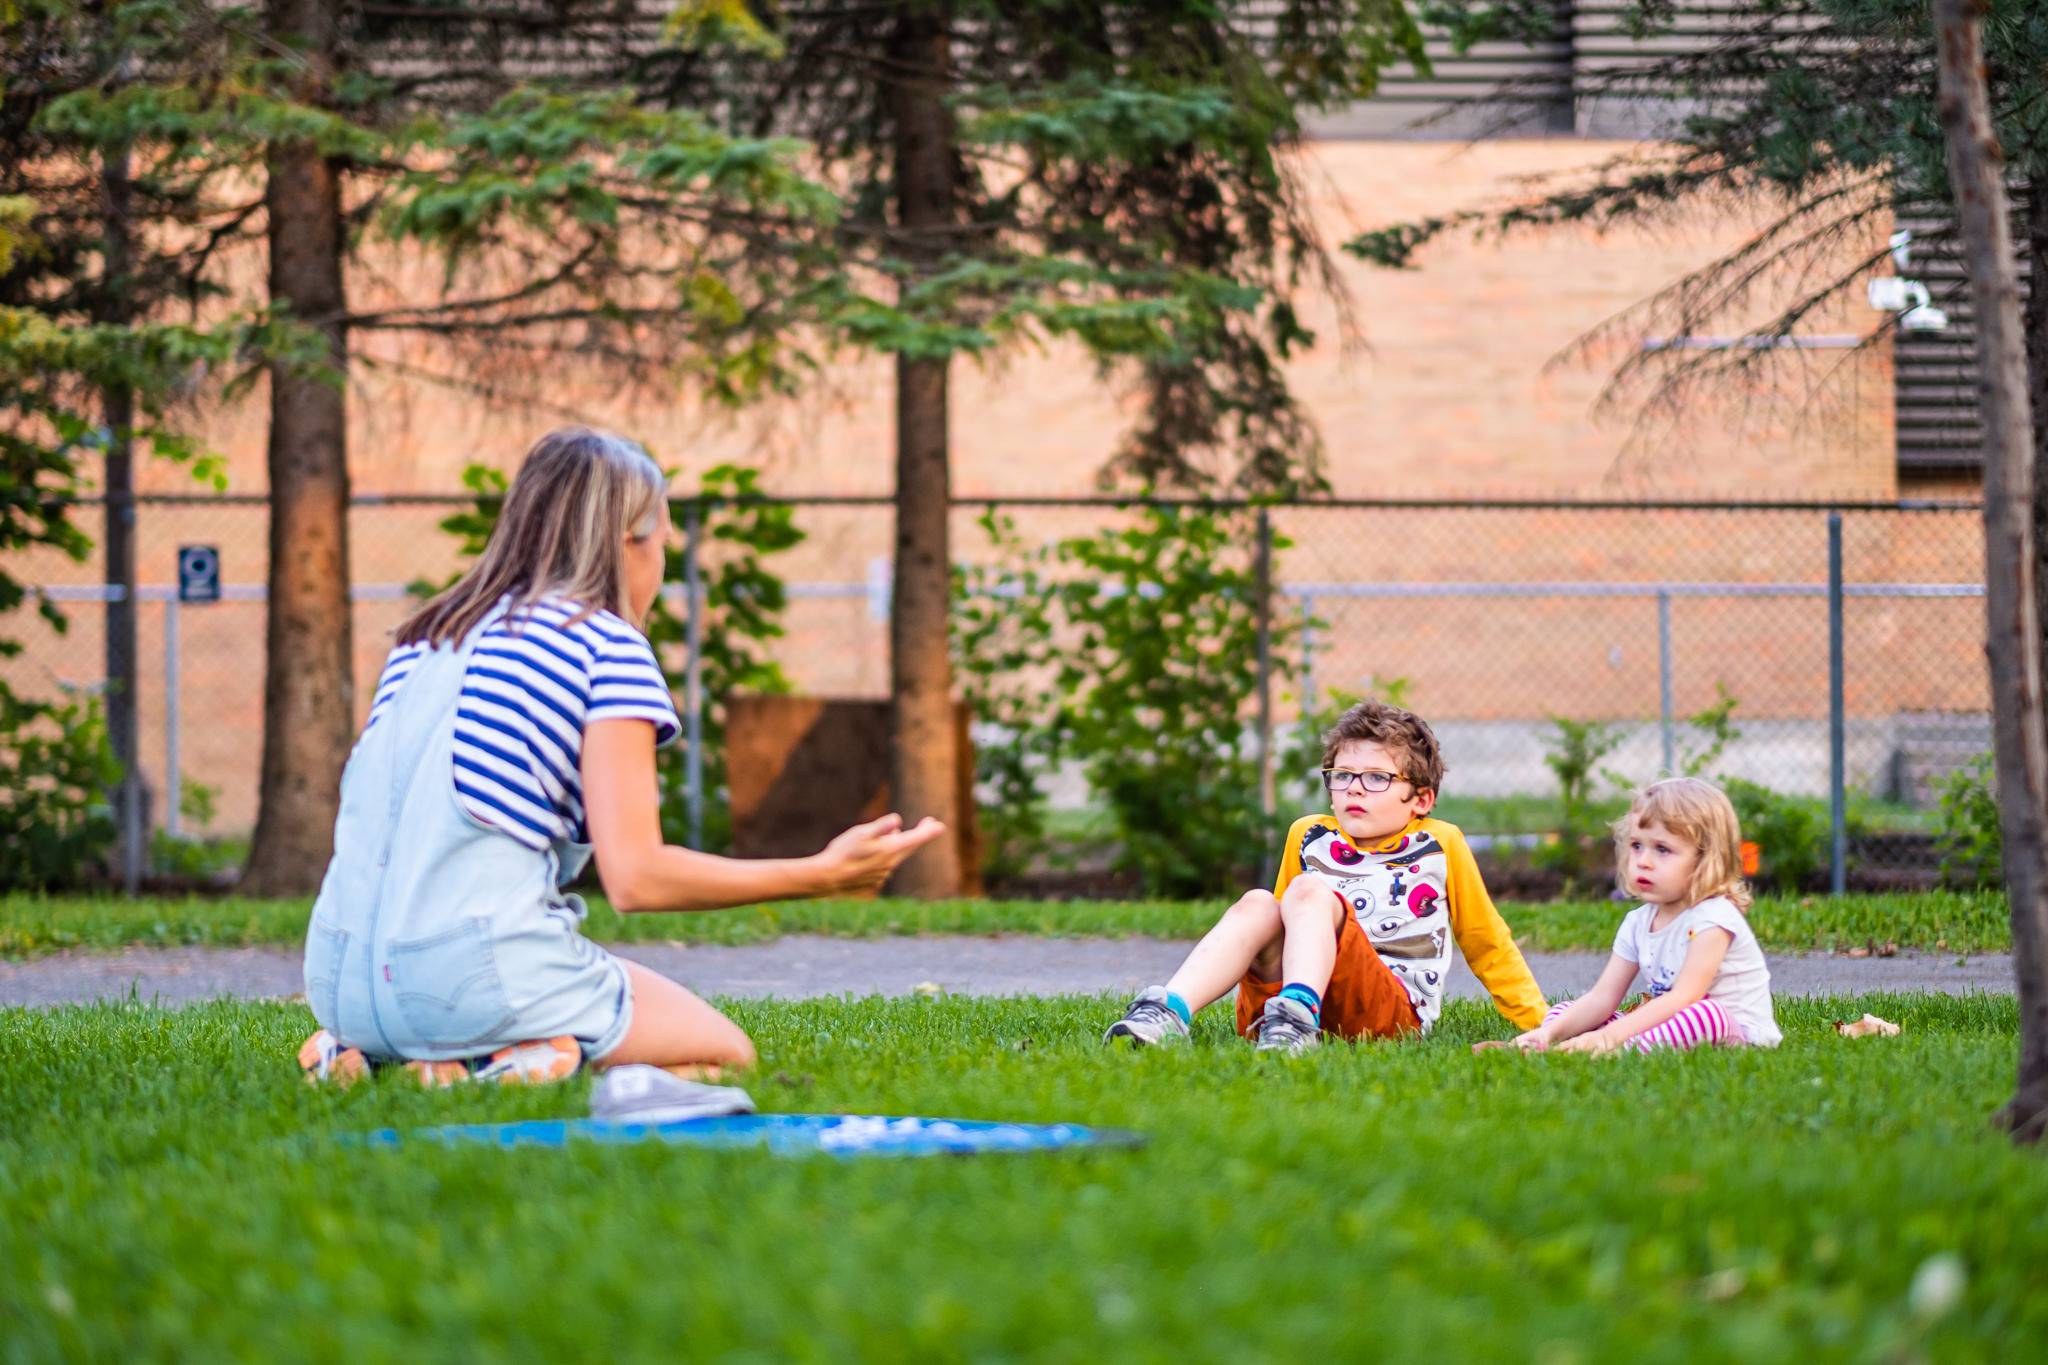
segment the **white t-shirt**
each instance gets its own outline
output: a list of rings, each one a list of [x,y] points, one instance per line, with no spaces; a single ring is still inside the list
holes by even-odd
[[[1726,897],[1712,897],[1682,912],[1661,930],[1651,931],[1658,906],[1641,905],[1626,916],[1616,934],[1613,954],[1637,964],[1643,987],[1653,999],[1671,990],[1696,934],[1711,927],[1725,930],[1734,938],[1706,995],[1737,1021],[1748,1044],[1775,1047],[1783,1038],[1773,1018],[1767,962],[1743,913]]]

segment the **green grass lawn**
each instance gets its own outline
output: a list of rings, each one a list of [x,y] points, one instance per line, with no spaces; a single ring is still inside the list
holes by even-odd
[[[0,1013],[0,1357],[38,1360],[1185,1361],[2009,1361],[2034,1357],[2048,1329],[2048,1160],[2010,1149],[1984,1122],[2011,1084],[2016,1018],[2009,998],[1876,997],[1781,1003],[1782,1049],[1598,1060],[1468,1054],[1465,1043],[1506,1031],[1496,1015],[1455,1003],[1433,1039],[1261,1060],[1204,1014],[1194,1047],[1136,1056],[1097,1047],[1108,998],[847,1000],[733,1006],[764,1055],[751,1087],[764,1108],[1103,1123],[1149,1134],[1141,1151],[917,1160],[802,1158],[644,1146],[505,1151],[415,1143],[382,1152],[343,1139],[380,1127],[580,1112],[585,1088],[428,1094],[392,1077],[346,1092],[304,1086],[288,1058],[311,1019],[294,1005],[216,1004],[169,1012],[133,1005]],[[1824,1021],[1870,1009],[1904,1023],[1900,1039],[1844,1041]],[[1930,1293],[1944,1268],[1961,1271],[1959,1294]]]
[[[793,933],[864,937],[930,933],[1199,937],[1221,913],[1225,902],[1143,902],[966,900],[933,902],[890,900],[797,902],[703,915],[656,914],[621,916],[594,898],[587,931],[599,941],[673,941],[734,944],[769,941]],[[20,959],[67,948],[111,949],[131,944],[233,946],[302,943],[310,901],[191,897],[183,898],[56,897],[0,894],[0,958]],[[1960,952],[2005,951],[2011,946],[2004,896],[1939,893],[1764,899],[1752,910],[1752,923],[1766,948],[1789,950],[1861,946],[1867,942]],[[1601,902],[1503,903],[1501,910],[1529,952],[1608,948],[1625,907]]]

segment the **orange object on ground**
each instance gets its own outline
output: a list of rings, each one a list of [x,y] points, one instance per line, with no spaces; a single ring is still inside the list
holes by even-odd
[[[1333,976],[1323,997],[1321,1023],[1323,1032],[1350,1040],[1361,1038],[1395,1038],[1421,1032],[1420,1018],[1406,990],[1378,954],[1354,916],[1347,912],[1342,917]],[[1238,984],[1236,1025],[1241,1036],[1255,1038],[1260,1017],[1267,1001],[1278,995],[1285,982],[1259,980],[1248,972]]]
[[[1746,877],[1756,876],[1760,869],[1760,848],[1756,842],[1745,841],[1740,844],[1740,861],[1742,873]]]

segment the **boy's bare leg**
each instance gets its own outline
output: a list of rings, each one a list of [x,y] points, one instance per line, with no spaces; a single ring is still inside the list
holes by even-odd
[[[1198,943],[1167,983],[1165,988],[1182,998],[1192,1013],[1200,1010],[1233,989],[1256,959],[1279,946],[1283,922],[1281,901],[1268,891],[1257,889],[1245,893]],[[1334,938],[1330,954],[1334,962]]]
[[[1299,877],[1290,883],[1279,904],[1283,927],[1280,970],[1276,977],[1261,972],[1261,979],[1304,985],[1320,996],[1326,993],[1335,967],[1338,938],[1349,909],[1342,897],[1325,885],[1312,877]]]

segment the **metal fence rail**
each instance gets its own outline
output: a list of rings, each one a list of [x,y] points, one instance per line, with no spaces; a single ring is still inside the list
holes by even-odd
[[[1555,792],[1545,760],[1554,717],[1607,722],[1624,735],[1609,764],[1631,782],[1677,766],[1690,742],[1687,720],[1726,686],[1737,698],[1740,733],[1716,769],[1828,804],[1835,870],[1892,856],[1924,861],[1933,800],[1944,777],[1988,746],[1980,513],[1973,504],[1927,502],[1835,505],[1491,501],[1452,503],[1402,499],[1275,504],[1266,508],[1276,612],[1294,613],[1293,682],[1267,689],[1268,724],[1284,728],[1334,693],[1404,681],[1409,702],[1439,729],[1451,771],[1445,788],[1480,834],[1525,835],[1512,811]],[[220,833],[252,824],[260,729],[267,502],[261,496],[137,498],[142,764],[158,825],[178,835],[178,780],[188,776],[217,791]],[[774,656],[801,689],[835,696],[885,693],[893,520],[886,498],[788,498],[806,542],[769,561],[791,599]],[[366,708],[391,629],[410,607],[406,584],[457,570],[456,542],[435,523],[475,499],[459,495],[367,495],[351,505],[358,709]],[[26,612],[0,622],[27,649],[0,669],[28,694],[101,683],[100,604],[115,598],[95,563],[24,554],[9,569],[70,609],[71,630],[58,635]],[[984,563],[996,552],[975,522],[988,509],[1008,517],[1027,547],[1128,525],[1140,504],[1124,498],[956,499],[955,558]],[[218,604],[181,607],[171,580],[178,545],[218,545],[225,579]],[[1053,779],[1054,801],[1072,806],[1090,799],[1074,773]],[[1848,832],[1861,819],[1885,834],[1851,849]],[[703,504],[681,499],[676,521],[695,526]],[[671,583],[666,595],[689,602],[689,586]]]

